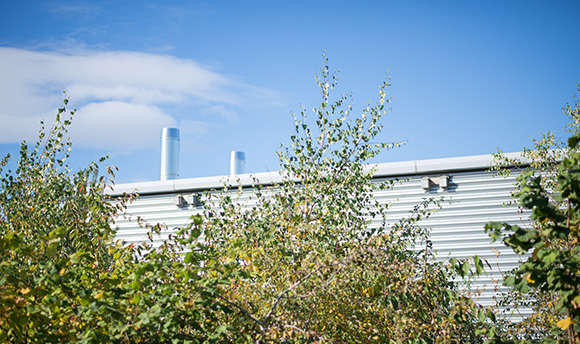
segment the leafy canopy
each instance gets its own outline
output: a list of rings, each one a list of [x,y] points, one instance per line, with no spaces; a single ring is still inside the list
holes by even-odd
[[[515,161],[498,154],[500,166],[529,164],[528,168],[523,169],[517,179],[518,183],[513,195],[520,206],[531,213],[532,226],[526,227],[505,223],[488,223],[485,228],[493,240],[501,240],[519,254],[525,257],[524,261],[505,277],[504,284],[513,288],[509,296],[516,308],[532,307],[534,314],[520,323],[508,325],[504,340],[528,342],[532,341],[576,343],[579,339],[580,325],[580,197],[580,148],[578,144],[580,140],[580,88],[577,101],[574,106],[567,104],[563,109],[570,119],[569,127],[571,134],[566,144],[558,144],[553,134],[549,133],[535,141],[534,149],[524,149],[524,161]]]
[[[419,245],[428,233],[417,223],[431,213],[434,203],[429,199],[417,205],[409,215],[391,226],[384,221],[389,207],[376,201],[372,193],[391,187],[393,181],[372,182],[373,170],[363,164],[382,150],[398,144],[374,142],[382,128],[381,119],[389,109],[388,81],[379,86],[378,101],[363,108],[357,117],[348,96],[333,97],[337,79],[325,62],[317,82],[322,100],[311,112],[303,109],[295,119],[295,133],[280,152],[282,182],[269,188],[257,185],[249,192],[228,188],[206,194],[204,209],[192,218],[191,224],[170,234],[168,239],[158,248],[150,242],[128,245],[115,241],[114,222],[132,196],[112,200],[104,193],[108,180],[97,174],[97,164],[72,172],[66,164],[71,144],[65,137],[73,112],[63,106],[50,130],[41,129],[39,140],[32,150],[23,142],[16,171],[0,171],[0,341],[16,343],[179,343],[247,342],[414,343],[480,342],[486,338],[478,329],[488,326],[490,311],[479,308],[455,286],[456,269],[434,262],[428,246]],[[150,239],[165,229],[157,223],[147,227]],[[458,271],[465,274],[469,267],[465,262]]]

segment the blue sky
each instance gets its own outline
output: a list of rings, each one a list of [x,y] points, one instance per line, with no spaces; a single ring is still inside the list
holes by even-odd
[[[377,87],[388,73],[391,79],[392,112],[384,119],[383,141],[407,141],[404,147],[381,154],[375,161],[382,162],[484,154],[497,150],[518,151],[548,129],[563,135],[566,119],[559,109],[566,101],[573,101],[580,78],[580,1],[467,1],[285,2],[101,1],[79,2],[53,1],[7,1],[0,3],[0,154],[15,153],[21,139],[33,140],[41,118],[52,118],[65,89],[79,111],[71,132],[74,144],[72,166],[80,167],[104,154],[110,154],[109,163],[119,166],[118,183],[159,179],[159,134],[162,126],[180,126],[182,138],[180,174],[183,178],[227,174],[229,150],[245,150],[249,173],[278,169],[275,151],[291,135],[291,114],[320,100],[313,78],[320,68],[322,51],[326,51],[332,67],[339,70],[342,91],[352,93],[356,108],[377,99]]]

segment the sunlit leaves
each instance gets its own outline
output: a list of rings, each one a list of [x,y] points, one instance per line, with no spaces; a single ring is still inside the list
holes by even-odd
[[[513,194],[519,206],[530,212],[532,223],[521,226],[504,223],[488,223],[485,228],[494,241],[501,239],[518,254],[525,255],[522,263],[505,277],[504,284],[513,288],[510,303],[511,307],[533,307],[534,313],[520,324],[509,324],[516,332],[507,332],[504,337],[508,338],[528,341],[563,342],[574,343],[578,341],[580,313],[576,300],[580,300],[580,233],[578,225],[580,218],[580,155],[578,144],[580,137],[578,122],[580,106],[578,102],[573,106],[567,105],[564,109],[571,120],[569,127],[572,135],[567,141],[567,145],[557,142],[553,134],[549,133],[534,142],[534,149],[524,151],[524,157],[531,168],[523,170],[518,177],[516,190]],[[506,159],[500,155],[503,164],[522,166],[522,162]]]
[[[154,247],[149,243],[125,245],[115,241],[114,219],[131,197],[112,200],[103,192],[110,180],[98,174],[98,167],[94,162],[85,169],[73,172],[67,165],[71,144],[66,135],[74,112],[67,110],[66,105],[61,108],[55,121],[48,130],[43,123],[38,142],[31,148],[23,142],[15,171],[0,169],[0,343],[127,343],[191,342],[218,341],[223,335],[224,327],[216,328],[216,314],[229,310],[216,304],[216,280],[204,277],[199,265],[209,257],[204,247],[198,245],[200,218],[195,218],[191,228],[185,228],[160,247]],[[162,229],[156,225],[142,229],[157,233]],[[106,172],[113,178],[116,169],[110,166]],[[3,158],[0,167],[6,166],[8,158]]]
[[[450,280],[456,271],[432,261],[429,245],[419,251],[413,246],[427,236],[427,230],[419,225],[419,221],[430,215],[437,202],[428,199],[417,205],[411,213],[392,226],[387,226],[384,219],[389,207],[374,200],[373,192],[391,187],[394,181],[378,183],[372,181],[373,172],[362,165],[385,148],[391,148],[399,144],[376,142],[389,101],[386,81],[380,86],[377,103],[362,108],[357,114],[349,96],[335,96],[337,77],[325,63],[316,81],[321,93],[321,103],[310,110],[302,109],[295,118],[295,132],[279,153],[284,181],[279,185],[260,187],[253,192],[226,190],[225,195],[214,197],[213,206],[207,206],[202,225],[204,239],[217,254],[215,265],[234,267],[233,271],[246,272],[223,276],[225,284],[221,286],[223,303],[232,306],[234,313],[229,320],[232,327],[229,337],[233,342],[243,333],[250,333],[259,340],[277,342],[326,342],[429,343],[448,340],[477,341],[481,337],[475,333],[477,306],[468,298],[461,295]],[[456,273],[465,275],[473,266],[466,263]],[[249,198],[252,206],[246,207],[236,199]],[[473,267],[479,272],[484,268],[479,260]]]

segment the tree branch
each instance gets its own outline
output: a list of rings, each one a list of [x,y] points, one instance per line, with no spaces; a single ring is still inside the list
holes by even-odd
[[[289,287],[280,293],[276,298],[273,305],[270,308],[268,312],[262,321],[263,324],[265,325],[271,316],[274,310],[277,306],[281,299],[288,293],[294,289],[301,284],[316,272],[317,272],[322,269],[323,265],[322,265],[317,268],[313,270],[306,275],[302,278],[297,281]]]
[[[220,299],[229,305],[234,307],[251,320],[255,322],[260,328],[260,329],[263,333],[264,329],[263,322],[260,321],[254,317],[244,308],[233,302],[232,302],[221,296],[218,296],[219,300]]]

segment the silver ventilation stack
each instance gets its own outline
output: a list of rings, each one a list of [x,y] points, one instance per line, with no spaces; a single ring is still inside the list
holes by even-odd
[[[246,157],[244,152],[240,151],[232,151],[230,154],[230,176],[241,174],[245,173],[246,161]]]
[[[161,164],[160,177],[161,181],[164,181],[178,178],[178,173],[179,161],[180,145],[179,128],[163,128],[161,138]]]

